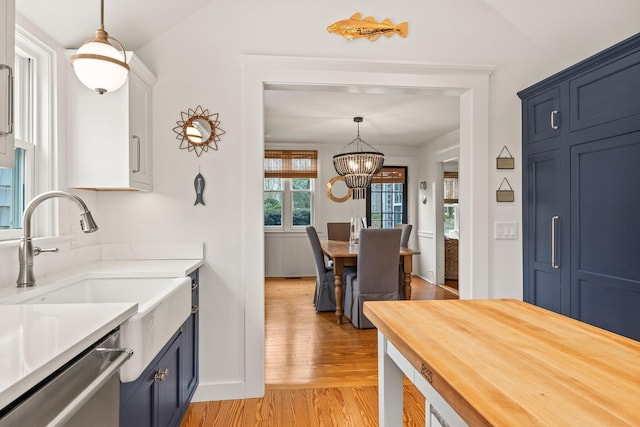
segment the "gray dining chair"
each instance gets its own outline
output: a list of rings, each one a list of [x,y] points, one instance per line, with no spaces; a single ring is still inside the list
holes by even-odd
[[[316,273],[316,285],[313,302],[317,311],[336,311],[335,293],[335,277],[332,268],[325,266],[325,259],[318,236],[316,229],[312,226],[307,226],[306,230],[311,246],[314,258]]]
[[[346,241],[350,240],[350,222],[328,222],[327,225],[327,235],[328,240]]]
[[[403,230],[402,231],[400,247],[408,247],[409,243],[409,239],[412,229],[412,224],[396,224],[395,228]],[[404,268],[402,264],[399,265],[399,270],[398,287],[401,299],[404,299]]]
[[[398,287],[398,270],[400,246],[400,242],[402,231],[398,229],[363,229],[360,233],[358,252],[357,270],[356,274],[348,274],[346,278],[346,285],[344,295],[344,313],[356,328],[364,329],[374,327],[363,313],[363,302],[368,301],[376,301],[397,300],[401,298]]]
[[[410,224],[396,224],[395,228],[398,228],[402,230],[401,241],[400,246],[403,247],[408,247],[409,238],[412,230],[412,225]]]

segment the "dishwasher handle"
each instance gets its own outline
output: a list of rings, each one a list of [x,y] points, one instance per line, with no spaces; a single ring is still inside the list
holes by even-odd
[[[95,351],[104,352],[117,352],[121,353],[118,357],[113,360],[107,368],[103,371],[56,416],[46,427],[55,427],[62,426],[103,386],[133,354],[133,350],[120,348],[112,349],[99,348]]]

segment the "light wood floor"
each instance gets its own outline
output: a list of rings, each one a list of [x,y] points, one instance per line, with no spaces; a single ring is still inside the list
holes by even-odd
[[[288,279],[265,279],[265,372],[266,390],[264,398],[239,400],[191,403],[180,427],[214,426],[378,426],[377,401],[377,333],[375,329],[358,330],[349,323],[337,326],[333,312],[316,313],[312,301],[316,278]],[[405,381],[404,426],[424,426],[424,398],[411,383]],[[412,280],[412,299],[457,299],[457,295],[445,287],[434,286],[415,276]]]

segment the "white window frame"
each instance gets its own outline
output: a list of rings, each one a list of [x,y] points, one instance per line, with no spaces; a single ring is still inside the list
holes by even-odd
[[[281,179],[283,182],[283,190],[263,190],[263,198],[265,192],[281,192],[283,201],[282,212],[282,226],[264,226],[265,231],[270,232],[302,232],[306,231],[306,225],[302,226],[293,226],[293,194],[296,192],[310,192],[310,225],[314,225],[315,212],[314,214],[315,206],[314,200],[315,198],[315,183],[316,179],[310,178],[270,178],[273,179]],[[292,185],[292,181],[295,179],[310,179],[310,190],[293,190]]]
[[[25,149],[25,169],[24,173],[25,197],[25,206],[38,194],[54,188],[56,183],[55,176],[57,160],[56,155],[57,151],[55,102],[57,89],[56,72],[56,51],[34,36],[20,25],[16,25],[15,51],[17,56],[31,58],[33,74],[27,86],[23,87],[14,87],[14,96],[22,98],[18,108],[31,109],[32,118],[26,123],[21,123],[21,128],[25,131],[21,138],[15,137],[16,147]],[[58,234],[58,214],[55,203],[48,203],[38,208],[39,215],[35,215],[33,227],[35,236],[52,236]],[[22,235],[22,229],[0,230],[0,241],[19,239]],[[19,115],[25,119],[25,114]]]

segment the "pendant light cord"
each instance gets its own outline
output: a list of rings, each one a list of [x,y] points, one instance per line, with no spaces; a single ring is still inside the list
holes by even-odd
[[[361,148],[361,143],[367,146],[372,150],[379,153],[379,150],[378,150],[368,143],[362,139],[360,138],[359,131],[360,122],[362,121],[361,117],[360,120],[355,120],[356,118],[355,117],[353,121],[357,123],[357,137],[340,149],[340,152],[344,152],[347,148],[355,142],[356,144],[356,148],[357,152],[360,152]]]
[[[101,0],[100,20],[100,29],[103,30],[104,30],[104,0]]]

